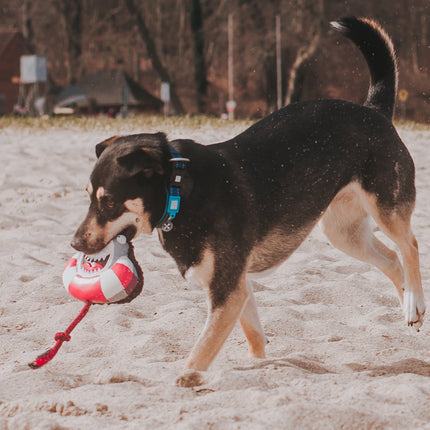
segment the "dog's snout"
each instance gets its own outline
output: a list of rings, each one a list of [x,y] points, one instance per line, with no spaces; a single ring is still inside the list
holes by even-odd
[[[103,237],[99,234],[96,234],[96,230],[97,224],[95,221],[94,216],[89,212],[84,220],[81,224],[76,231],[72,240],[70,244],[75,249],[80,252],[88,254],[97,252],[104,247]]]
[[[92,234],[89,234],[86,228],[85,223],[84,223],[79,226],[79,227],[75,233],[73,238],[71,242],[71,246],[75,249],[80,252],[84,252],[85,253],[89,251],[91,247],[89,243],[89,239],[91,235]]]
[[[107,242],[104,235],[97,236],[93,232],[89,231],[84,222],[84,224],[79,227],[74,236],[71,242],[71,246],[78,251],[87,254],[92,254],[98,252],[106,246]]]
[[[85,251],[85,244],[83,240],[79,237],[76,235],[75,235],[70,244],[74,249],[78,251],[83,252]]]
[[[75,235],[71,242],[71,246],[76,250],[80,252],[82,252],[86,254],[90,254],[97,253],[107,245],[102,241],[100,240],[93,242],[95,243],[89,243],[85,238],[78,235]]]

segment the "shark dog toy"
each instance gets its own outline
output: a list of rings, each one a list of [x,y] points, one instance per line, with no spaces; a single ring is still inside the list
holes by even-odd
[[[63,283],[67,291],[74,297],[85,302],[85,306],[65,331],[55,334],[56,345],[37,357],[29,366],[33,369],[37,369],[43,366],[55,357],[63,342],[71,339],[71,332],[87,313],[92,304],[128,303],[139,295],[143,287],[143,272],[135,258],[133,245],[127,241],[126,237],[118,234],[102,251],[97,254],[88,255],[81,252],[75,254],[67,263],[63,272]]]
[[[73,297],[83,301],[90,301],[93,303],[109,303],[129,301],[137,295],[140,291],[136,294],[135,289],[139,287],[139,272],[132,252],[130,253],[131,244],[127,243],[125,236],[119,235],[110,242],[107,247],[97,254],[89,255],[79,252],[72,257],[68,262],[63,272],[63,282],[66,289]]]

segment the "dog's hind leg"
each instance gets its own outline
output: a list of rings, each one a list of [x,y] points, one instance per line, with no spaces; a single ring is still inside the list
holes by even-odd
[[[357,259],[374,265],[390,278],[395,285],[401,304],[403,301],[403,295],[404,273],[403,268],[396,253],[387,247],[373,234],[368,212],[363,204],[360,186],[354,183],[340,191],[332,202],[322,218],[321,223],[323,231],[331,243],[336,247],[347,254]]]
[[[333,245],[348,254],[358,259],[372,264],[377,267],[391,279],[396,287],[408,324],[414,326],[417,330],[421,327],[425,310],[425,306],[419,266],[418,244],[411,230],[410,221],[413,204],[405,204],[401,207],[394,208],[390,211],[386,208],[380,208],[374,195],[367,193],[357,184],[352,184],[340,192],[335,198],[322,218],[322,224],[323,230]],[[388,248],[372,234],[368,218],[369,214],[373,217],[381,230],[399,247],[403,260],[403,267],[396,253]]]
[[[252,282],[247,279],[247,285],[249,293],[248,298],[240,318],[240,323],[248,342],[250,355],[257,358],[265,358],[265,346],[267,342],[258,314],[257,308],[253,292],[252,291]]]
[[[382,231],[397,245],[402,255],[405,277],[403,297],[403,308],[407,324],[419,330],[423,323],[423,317],[426,309],[425,304],[420,271],[418,244],[416,239],[411,229],[410,222],[413,208],[413,204],[406,204],[389,212],[385,209],[380,210],[375,203],[371,208],[372,215]]]

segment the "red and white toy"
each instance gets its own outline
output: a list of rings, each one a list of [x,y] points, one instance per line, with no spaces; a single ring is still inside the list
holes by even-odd
[[[132,294],[139,285],[139,273],[133,262],[130,258],[130,246],[124,235],[119,235],[110,242],[103,250],[96,254],[87,255],[81,252],[76,253],[68,262],[65,267],[63,273],[63,283],[67,291],[74,297],[83,301],[89,301],[93,303],[112,303],[124,300]]]
[[[71,333],[88,312],[93,303],[122,303],[131,301],[140,293],[143,287],[143,273],[134,255],[133,245],[127,241],[125,236],[119,235],[110,242],[107,247],[97,254],[87,255],[81,252],[74,255],[65,266],[63,273],[63,283],[68,292],[76,298],[85,302],[85,306],[64,332],[60,332],[55,335],[56,344],[29,364],[32,369],[37,369],[43,366],[53,359],[63,343],[71,339]]]

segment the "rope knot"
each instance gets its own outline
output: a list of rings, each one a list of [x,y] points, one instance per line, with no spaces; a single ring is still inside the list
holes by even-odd
[[[66,341],[70,341],[71,337],[70,334],[69,334],[65,332],[58,332],[60,333],[56,333],[55,338],[56,341],[60,341],[64,342]]]
[[[70,341],[71,337],[70,333],[82,319],[87,313],[91,305],[91,301],[87,301],[84,307],[81,311],[79,315],[74,319],[67,329],[63,332],[56,333],[55,338],[56,342],[55,346],[39,356],[32,362],[28,365],[33,369],[37,369],[43,366],[53,358],[57,353],[61,346],[64,341]]]

